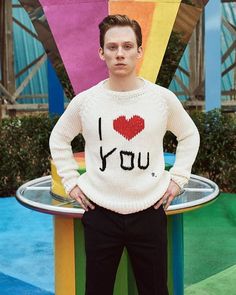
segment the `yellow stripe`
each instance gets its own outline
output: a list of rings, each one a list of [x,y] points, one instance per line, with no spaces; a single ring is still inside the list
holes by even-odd
[[[52,192],[60,196],[67,197],[69,197],[68,196],[65,190],[61,181],[61,177],[58,175],[56,167],[53,161],[51,161],[51,171],[52,181],[51,188]]]
[[[181,1],[182,0],[175,1],[171,1],[165,0],[165,2],[160,0],[155,0],[156,5],[155,10],[153,16],[153,21],[148,39],[146,48],[144,54],[143,62],[140,70],[139,75],[145,78],[150,81],[155,82],[163,59],[174,24]]]
[[[55,234],[54,238],[55,258],[55,295],[75,295],[75,264],[74,241],[74,221],[72,218],[68,218],[56,216],[54,219],[54,226]]]

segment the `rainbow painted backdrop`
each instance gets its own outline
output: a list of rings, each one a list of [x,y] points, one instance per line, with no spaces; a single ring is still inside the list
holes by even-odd
[[[132,18],[136,19],[141,25],[143,33],[143,40],[144,56],[137,68],[138,74],[155,83],[162,62],[181,2],[181,0],[172,0],[130,1],[118,1],[114,0],[110,1],[105,0],[95,1],[84,1],[80,0],[72,1],[56,0],[40,0],[42,6],[56,44],[59,50],[62,59],[75,93],[79,92],[90,87],[96,83],[107,77],[107,71],[104,63],[100,60],[98,55],[99,39],[98,23],[108,14],[125,14]]]
[[[193,0],[189,1],[183,0],[91,0],[19,0],[29,15],[37,33],[38,38],[42,43],[55,70],[64,87],[66,94],[71,98],[76,94],[92,86],[108,76],[107,70],[103,61],[101,61],[98,55],[99,41],[99,32],[98,25],[104,17],[110,14],[125,14],[132,18],[136,19],[141,25],[143,33],[143,41],[144,55],[137,68],[137,74],[153,82],[159,83],[160,80],[163,86],[167,87],[174,75],[187,44],[199,20],[205,6],[209,0]]]

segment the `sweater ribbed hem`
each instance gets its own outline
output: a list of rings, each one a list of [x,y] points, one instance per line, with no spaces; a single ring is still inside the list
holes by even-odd
[[[124,199],[124,196],[126,196],[125,187],[122,191],[122,195],[118,195],[119,190],[117,188],[117,192],[111,192],[110,197],[109,197],[101,191],[101,192],[96,191],[90,184],[86,175],[84,174],[80,177],[78,179],[77,183],[80,188],[87,197],[92,201],[100,206],[112,211],[122,214],[128,214],[138,212],[146,209],[150,207],[156,203],[163,196],[167,189],[169,185],[170,181],[170,174],[168,171],[164,171],[162,176],[157,185],[154,191],[150,194],[144,195],[142,199],[131,198],[131,197]]]

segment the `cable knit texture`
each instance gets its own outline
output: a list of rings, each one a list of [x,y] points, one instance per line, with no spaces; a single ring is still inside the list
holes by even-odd
[[[141,78],[144,86],[135,90],[120,92],[109,90],[104,87],[105,80],[91,88],[75,96],[55,126],[50,137],[50,145],[51,153],[59,174],[62,178],[63,184],[68,194],[77,184],[87,197],[99,205],[106,208],[122,214],[127,214],[143,210],[151,206],[161,198],[168,187],[171,178],[182,188],[189,180],[192,166],[197,154],[199,146],[199,133],[194,123],[174,93],[167,89]],[[178,142],[175,165],[169,171],[165,170],[163,150],[163,137],[168,129],[176,135]],[[85,143],[85,155],[86,171],[82,176],[77,173],[78,165],[74,159],[70,144],[74,137],[80,133],[84,135]]]

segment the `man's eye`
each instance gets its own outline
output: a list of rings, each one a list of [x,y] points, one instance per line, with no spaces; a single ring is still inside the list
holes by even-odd
[[[131,49],[133,47],[130,45],[125,45],[125,49]]]
[[[114,46],[109,46],[108,48],[111,50],[115,50],[117,48]]]

